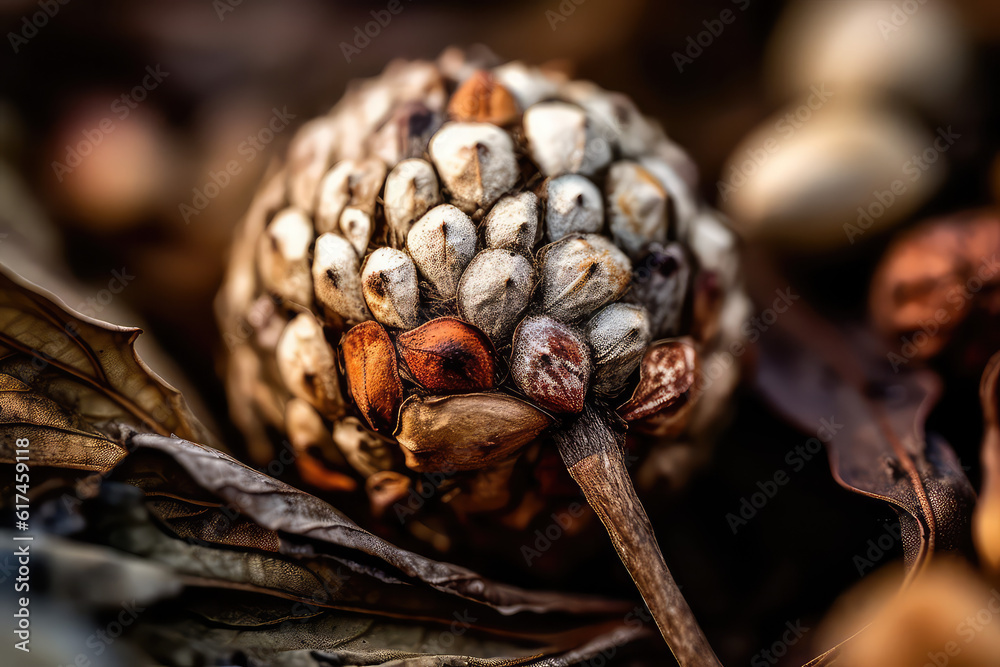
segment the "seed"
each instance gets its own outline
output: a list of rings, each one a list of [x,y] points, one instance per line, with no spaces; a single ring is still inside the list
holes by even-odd
[[[442,201],[437,177],[431,164],[421,159],[414,158],[402,161],[390,172],[385,183],[384,204],[385,216],[389,226],[389,243],[395,248],[403,248],[411,225],[432,208]]]
[[[490,123],[499,126],[510,124],[516,120],[520,112],[516,101],[503,85],[499,84],[494,76],[488,71],[478,70],[457,89],[448,105],[448,112],[453,121],[472,121]]]
[[[538,238],[538,200],[535,194],[529,191],[502,197],[493,207],[484,220],[484,236],[486,245],[491,248],[508,248],[529,256]]]
[[[266,288],[283,299],[307,307],[312,303],[313,289],[308,258],[308,251],[313,239],[313,231],[312,224],[304,212],[295,208],[286,208],[276,214],[259,241],[257,249],[261,280]]]
[[[306,482],[319,488],[334,491],[354,491],[357,487],[357,482],[351,477],[328,467],[314,453],[330,458],[340,465],[348,464],[340,452],[334,445],[332,438],[321,417],[307,401],[299,398],[293,398],[285,405],[285,419],[286,429],[299,473]]]
[[[618,411],[622,418],[630,422],[642,420],[659,415],[686,402],[687,396],[695,381],[697,366],[697,353],[689,340],[684,339],[660,341],[648,348],[640,365],[640,381],[629,401],[620,407]]]
[[[631,280],[631,265],[626,255],[604,236],[591,234],[574,234],[541,249],[537,255],[540,263],[541,301],[543,311],[558,319],[575,320],[622,296],[629,287]]]
[[[440,115],[421,102],[415,101],[402,104],[385,124],[370,138],[369,145],[371,153],[390,166],[396,165],[404,159],[421,157],[426,151],[431,137],[440,128],[443,119]]]
[[[586,325],[586,336],[593,352],[594,370],[593,388],[596,392],[607,395],[615,395],[639,363],[651,340],[648,315],[643,307],[618,302],[608,305],[592,317]]]
[[[542,102],[526,109],[523,119],[524,128],[533,160],[545,176],[557,176],[568,173],[593,174],[608,164],[611,159],[611,148],[608,141],[593,134],[584,111],[578,106],[562,102]]]
[[[496,365],[493,348],[487,336],[472,325],[452,317],[441,317],[430,321],[415,329],[401,334],[397,338],[397,345],[401,356],[416,383],[433,393],[458,393],[488,390],[495,385]]]
[[[519,320],[521,314],[529,304],[534,282],[534,272],[531,262],[523,256],[511,250],[491,250],[483,251],[476,255],[462,276],[458,291],[458,305],[463,318],[483,330],[496,346],[507,340]]]
[[[597,186],[587,178],[576,174],[568,174],[547,181],[545,186],[546,206],[546,230],[550,240],[556,241],[571,233],[599,233],[604,223],[603,201]]]
[[[511,373],[518,387],[538,404],[555,412],[579,413],[583,408],[591,371],[589,352],[585,341],[570,327],[550,317],[544,316],[532,316],[522,321],[515,331],[511,356]]]
[[[545,99],[556,95],[565,77],[533,67],[526,66],[524,63],[515,61],[503,64],[493,69],[493,73],[496,78],[516,99],[521,109],[525,109]]]
[[[287,324],[276,346],[275,355],[278,370],[284,384],[293,395],[306,401],[326,418],[333,419],[341,416],[343,412],[343,403],[340,392],[334,354],[324,336],[322,326],[311,313],[300,313]]]
[[[402,399],[402,389],[394,346],[387,332],[378,322],[368,321],[353,327],[344,336],[341,343],[350,391],[361,414],[374,429],[390,429],[395,426],[397,409]]]
[[[510,190],[517,181],[519,173],[512,140],[506,132],[494,125],[485,123],[454,122],[445,124],[430,141],[429,151],[433,162],[445,186],[449,191],[452,203],[467,213],[472,214],[488,209],[499,197]]]
[[[366,481],[365,487],[368,495],[372,514],[376,519],[381,519],[390,508],[407,498],[410,493],[412,483],[409,477],[394,471],[386,470],[373,473]]]
[[[613,239],[633,258],[638,256],[652,243],[665,244],[667,239],[667,222],[668,196],[666,190],[649,172],[634,162],[622,161],[613,164],[609,171],[607,183],[609,226]]]
[[[416,471],[454,471],[477,470],[508,459],[533,440],[552,423],[552,419],[525,401],[500,393],[474,393],[450,396],[430,397],[415,395],[408,398],[401,407],[399,425],[395,434],[405,456],[407,466]]]
[[[335,234],[325,233],[317,239],[314,250],[314,258],[312,266],[312,277],[317,302],[326,310],[337,314],[351,325],[371,318],[362,293],[359,258],[351,244],[345,239]]]
[[[630,98],[623,94],[604,90],[591,82],[576,80],[561,86],[559,92],[561,98],[579,105],[585,110],[597,136],[608,139],[626,156],[633,157],[648,152],[651,146],[664,141],[663,131],[643,116]]]
[[[474,255],[476,248],[476,229],[472,220],[455,206],[444,204],[431,209],[412,226],[406,240],[406,247],[420,272],[433,286],[441,298],[449,299],[455,296],[461,275]]]
[[[377,159],[345,160],[334,166],[321,182],[316,218],[316,228],[319,233],[339,231],[350,241],[359,255],[363,256],[371,239],[374,228],[374,216],[378,196],[386,176],[386,168],[383,162]]]
[[[332,433],[334,442],[350,466],[364,476],[368,477],[380,471],[389,469],[394,466],[394,447],[385,439],[363,425],[361,421],[354,417],[346,417],[334,423]]]
[[[649,315],[649,325],[654,339],[676,335],[679,331],[687,293],[689,287],[690,263],[680,243],[671,243],[662,248],[656,244],[650,245],[650,251],[635,270],[632,286],[637,301],[645,306]]]
[[[403,329],[415,328],[419,320],[419,309],[420,305],[416,265],[404,251],[388,248],[379,248],[368,257],[364,265],[361,275],[362,290],[365,301],[373,316],[385,326]]]

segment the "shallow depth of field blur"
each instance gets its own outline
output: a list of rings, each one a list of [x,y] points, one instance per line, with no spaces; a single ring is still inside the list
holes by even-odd
[[[926,219],[995,206],[1000,182],[1000,5],[992,0],[819,0],[815,2],[598,0],[513,1],[401,0],[402,11],[365,35],[378,1],[68,0],[37,26],[38,0],[4,0],[0,5],[0,259],[29,277],[40,261],[91,297],[67,304],[100,319],[144,327],[173,360],[162,375],[181,388],[237,453],[240,436],[227,421],[224,394],[215,363],[222,342],[211,311],[234,228],[271,159],[281,154],[298,125],[332,107],[350,79],[375,75],[394,57],[435,58],[449,45],[488,47],[502,58],[548,64],[632,97],[643,112],[657,119],[700,167],[702,196],[729,215],[751,252],[774,257],[797,294],[833,320],[865,320],[875,266],[893,240]],[[747,382],[711,464],[684,488],[647,507],[658,525],[666,559],[724,664],[764,665],[779,659],[797,665],[812,657],[799,638],[814,632],[838,596],[872,572],[902,559],[902,545],[891,535],[896,518],[886,506],[847,492],[833,481],[825,455],[795,450],[809,439],[776,416]],[[975,393],[984,360],[971,353],[937,359],[947,392],[929,422],[951,443],[977,489],[982,416]],[[735,531],[727,517],[783,470],[791,476],[753,517]],[[587,586],[631,595],[630,582],[616,575]],[[767,336],[768,323],[755,319],[748,330],[752,341]],[[111,298],[93,298],[115,278],[125,283]],[[11,255],[23,238],[38,256]]]

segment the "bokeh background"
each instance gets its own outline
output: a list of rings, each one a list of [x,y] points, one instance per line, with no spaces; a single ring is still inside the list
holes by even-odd
[[[350,80],[377,74],[392,58],[436,58],[450,45],[484,45],[503,58],[549,65],[628,94],[690,153],[700,170],[702,195],[731,216],[751,252],[775,258],[792,286],[823,314],[838,321],[866,319],[871,274],[890,241],[924,219],[993,205],[1000,186],[1000,4],[989,0],[822,0],[815,2],[627,0],[460,1],[402,0],[403,10],[372,39],[356,42],[357,33],[386,2],[298,0],[69,0],[33,29],[28,24],[43,5],[35,0],[3,0],[0,4],[0,258],[28,273],[42,266],[84,296],[68,304],[103,319],[144,326],[173,362],[164,375],[200,400],[200,410],[230,442],[236,443],[215,363],[221,345],[212,310],[233,230],[264,171],[302,123],[332,106]],[[750,522],[734,535],[725,516],[786,464],[785,455],[809,438],[780,420],[747,382],[711,464],[681,489],[668,489],[650,512],[660,526],[665,556],[725,664],[774,664],[760,654],[782,638],[788,623],[814,629],[835,598],[869,572],[901,558],[898,539],[861,573],[857,563],[897,520],[885,506],[848,493],[833,482],[824,455],[811,459]],[[977,485],[980,417],[974,371],[942,362],[948,392],[930,424],[952,443]],[[560,583],[621,593],[632,588],[608,547],[600,578],[589,571],[562,571]],[[234,158],[243,168],[194,216],[182,210]],[[251,158],[245,143],[277,110],[295,117]],[[857,224],[897,178],[905,185],[858,236],[844,227]],[[112,302],[85,301],[114,279],[113,270],[133,276]],[[799,664],[812,656],[809,632],[783,655],[782,664]],[[939,135],[953,138],[928,164],[905,171],[913,155],[924,155]]]

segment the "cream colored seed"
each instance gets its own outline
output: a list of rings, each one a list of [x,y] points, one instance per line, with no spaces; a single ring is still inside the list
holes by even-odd
[[[486,245],[491,248],[499,248],[511,249],[529,256],[538,238],[539,219],[538,200],[535,194],[529,191],[525,191],[516,195],[506,195],[496,203],[484,220],[484,236]]]
[[[509,337],[530,301],[534,278],[534,273],[531,262],[521,254],[508,249],[489,249],[477,254],[464,273],[458,289],[458,302],[463,318],[482,329],[497,346]]]
[[[313,238],[313,227],[311,222],[303,211],[295,208],[288,208],[278,212],[267,227],[264,235],[259,239],[258,250],[258,260],[262,282],[267,289],[284,299],[308,307],[312,302],[313,290],[308,259],[308,250]]]
[[[442,202],[438,179],[431,164],[421,159],[414,158],[401,161],[389,174],[385,182],[384,203],[385,216],[389,226],[389,242],[392,247],[401,248],[405,245],[405,240],[411,226],[431,208]]]
[[[487,123],[465,122],[446,123],[431,139],[429,150],[433,162],[455,205],[470,215],[488,209],[500,196],[511,189],[517,181],[519,172],[512,139],[504,130]]]
[[[593,234],[575,234],[547,246],[539,251],[541,298],[543,311],[558,319],[567,320],[576,320],[604,305],[621,297],[629,287],[631,280],[631,264],[627,256],[608,239],[602,236]]]
[[[668,196],[666,190],[646,169],[632,161],[621,161],[611,165],[607,181],[607,193],[609,226],[612,237],[631,257],[636,257],[652,243],[666,244],[668,228],[667,216],[668,208]]]
[[[441,298],[448,299],[455,297],[461,276],[476,251],[476,229],[472,220],[455,206],[444,204],[431,209],[411,228],[406,241],[407,250],[421,273],[433,286]]]
[[[611,161],[611,146],[608,140],[595,135],[589,126],[586,113],[578,106],[561,102],[542,102],[531,107],[524,113],[523,122],[532,157],[545,176],[556,176],[568,173],[593,174]]]
[[[599,233],[604,223],[603,201],[597,186],[585,177],[573,173],[547,180],[545,188],[546,198],[545,220],[547,234],[551,240],[556,241],[571,233]]]
[[[389,248],[378,248],[367,258],[361,274],[362,291],[366,302],[376,320],[386,326],[402,329],[411,329],[418,324],[420,302],[416,267],[412,259],[403,251]]]
[[[343,401],[340,393],[333,350],[325,339],[321,325],[311,313],[300,313],[286,325],[275,351],[276,362],[283,382],[292,394],[308,402],[327,418],[337,418],[342,411]]]
[[[648,315],[643,307],[618,302],[610,304],[599,311],[586,324],[586,336],[593,352],[594,371],[592,382],[595,391],[608,395],[615,395],[638,365],[644,352],[652,340]]]
[[[320,236],[316,241],[312,269],[312,277],[317,302],[325,309],[335,312],[349,324],[354,324],[371,318],[362,294],[360,271],[360,260],[353,246],[345,239],[335,234],[328,233]]]

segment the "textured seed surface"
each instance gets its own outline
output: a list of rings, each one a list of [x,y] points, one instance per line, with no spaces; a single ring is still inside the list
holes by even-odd
[[[360,261],[354,248],[347,240],[337,235],[328,233],[322,235],[316,240],[312,268],[312,278],[317,302],[326,310],[334,312],[351,325],[371,318],[362,293],[360,270]]]
[[[407,237],[406,247],[421,274],[430,282],[441,297],[447,299],[455,296],[462,273],[475,254],[476,246],[476,228],[471,219],[455,206],[444,204],[432,209],[413,225]]]
[[[668,225],[667,221],[668,197],[666,190],[647,170],[634,162],[622,161],[612,165],[609,171],[607,183],[608,216],[609,228],[613,238],[631,256],[636,257],[652,243],[666,244]]]
[[[626,380],[638,365],[651,340],[648,315],[643,307],[618,302],[611,304],[602,309],[586,323],[586,336],[593,352],[593,388],[599,393],[612,395],[618,392]]]
[[[586,114],[580,107],[562,102],[541,102],[526,110],[523,119],[524,128],[533,160],[545,176],[555,176],[570,173],[592,174],[609,163],[611,158],[611,147],[605,139],[594,136],[589,132]]]
[[[393,343],[385,330],[379,323],[370,321],[354,327],[345,334],[341,343],[350,391],[361,414],[374,429],[390,429],[395,426],[396,411],[402,399],[402,387]]]
[[[323,415],[329,418],[339,416],[343,405],[340,393],[333,350],[326,342],[321,325],[310,313],[301,313],[287,324],[278,342],[275,352],[278,369],[285,385],[292,394],[310,403]]]
[[[585,235],[575,234],[547,246],[539,251],[540,270],[541,304],[543,311],[558,319],[574,320],[589,314],[598,308],[621,297],[629,287],[631,280],[631,264],[627,256],[609,240],[603,236],[591,234]]]
[[[288,208],[278,212],[258,241],[258,260],[261,279],[266,288],[283,299],[308,307],[313,299],[313,289],[308,258],[308,249],[312,242],[313,234],[311,222],[301,210],[294,208]]]
[[[512,140],[508,134],[494,125],[483,123],[454,122],[446,124],[431,140],[429,149],[432,160],[455,205],[470,214],[487,208],[514,186],[518,177],[518,169]]]
[[[546,197],[545,217],[547,234],[550,240],[556,241],[571,233],[596,233],[601,231],[604,223],[604,209],[602,197],[596,185],[586,177],[573,174],[569,174],[548,180],[545,187]]]
[[[476,393],[437,397],[410,396],[400,410],[399,427],[395,435],[406,457],[406,465],[417,472],[477,470],[509,458],[534,439],[552,423],[552,419],[526,402],[502,393]]]
[[[458,304],[463,318],[480,328],[497,345],[509,338],[521,315],[529,305],[534,283],[534,271],[531,263],[528,259],[512,250],[486,250],[476,255],[464,273],[458,289]]]
[[[577,413],[583,409],[591,371],[590,357],[586,342],[570,327],[550,317],[534,316],[525,319],[515,331],[511,359],[511,374],[522,391],[540,405],[555,412]]]
[[[361,274],[362,291],[366,304],[375,318],[384,325],[395,328],[407,329],[415,327],[419,320],[419,296],[417,270],[413,261],[405,252],[389,248],[379,248],[368,257]]]
[[[502,248],[511,249],[526,255],[530,254],[537,240],[539,232],[539,209],[537,196],[529,190],[515,195],[509,195],[502,198],[494,205],[484,220],[484,237],[487,246],[491,248]]]
[[[403,248],[410,228],[422,215],[442,201],[437,176],[432,166],[424,160],[415,158],[404,160],[396,165],[389,174],[385,183],[384,202],[385,217],[390,229],[389,236],[390,245],[395,248]]]
[[[650,347],[645,354],[640,364],[640,382],[629,401],[619,408],[619,413],[627,422],[649,417],[669,408],[682,399],[694,384],[696,369],[696,353],[694,348],[688,341],[676,340],[674,341],[662,341]]]
[[[400,355],[416,382],[433,393],[459,393],[489,390],[495,385],[496,365],[492,345],[484,333],[468,323],[449,317],[440,317],[398,336],[397,343]]]

